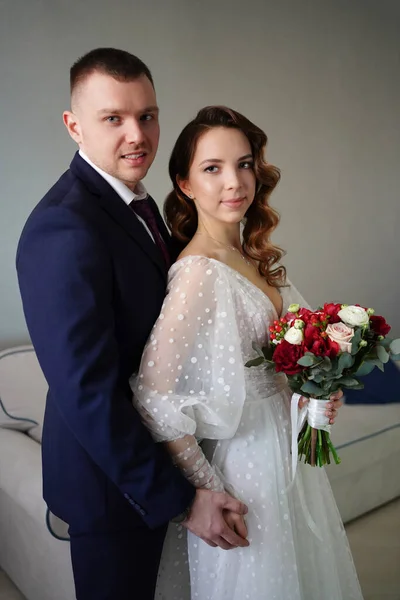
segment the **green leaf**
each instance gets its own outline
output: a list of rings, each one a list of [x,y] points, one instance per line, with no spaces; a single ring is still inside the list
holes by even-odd
[[[372,361],[370,362],[366,361],[364,362],[363,362],[355,373],[355,377],[360,377],[368,375],[375,368],[376,364],[375,365]]]
[[[383,346],[385,349],[389,351],[390,347],[391,344],[393,340],[391,338],[387,338],[387,337],[382,340],[379,341],[379,344]]]
[[[325,375],[321,373],[318,373],[313,376],[313,381],[318,384],[325,380]]]
[[[300,366],[308,367],[313,365],[314,363],[314,361],[312,357],[305,354],[304,356],[300,358],[297,362]]]
[[[246,363],[245,364],[246,367],[249,367],[258,366],[266,362],[263,355],[258,357],[250,360]]]
[[[358,352],[359,348],[359,344],[362,338],[362,331],[361,329],[357,329],[352,339],[352,345],[351,354],[354,355]]]
[[[311,381],[308,381],[302,385],[301,390],[303,392],[310,395],[315,397],[320,396],[324,393],[320,386],[317,385]]]
[[[368,359],[368,362],[370,362],[376,366],[377,366],[383,373],[384,369],[383,365],[379,358],[376,357],[372,359]]]
[[[396,354],[394,355],[400,354],[400,339],[396,339],[392,341],[390,345],[390,349],[391,353]]]
[[[332,363],[329,357],[327,356],[325,356],[319,366],[322,370],[326,372],[330,372],[332,369]]]
[[[379,345],[377,347],[377,354],[380,361],[385,364],[386,363],[389,361],[389,355],[388,353],[383,346]]]
[[[266,360],[267,360],[271,361],[273,356],[274,349],[275,349],[273,344],[270,344],[272,345],[262,347],[261,351]]]
[[[351,389],[355,390],[359,390],[364,389],[365,386],[363,382],[359,382],[355,385],[351,386]]]
[[[353,377],[342,377],[339,381],[340,385],[343,387],[352,388],[356,389],[356,388],[360,383],[358,380]]]
[[[321,361],[322,363],[322,359],[314,354],[314,353],[308,351],[306,352],[305,352],[304,356],[306,356],[312,359],[314,365],[318,365]]]
[[[341,373],[344,369],[350,368],[353,365],[355,360],[351,353],[346,352],[344,352],[340,354],[338,362],[338,369]]]

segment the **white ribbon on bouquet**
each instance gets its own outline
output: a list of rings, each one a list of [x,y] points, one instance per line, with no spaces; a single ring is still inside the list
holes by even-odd
[[[311,427],[329,432],[330,434],[331,428],[329,422],[329,418],[325,414],[326,408],[330,400],[319,400],[314,398],[310,398],[303,408],[299,409],[299,400],[303,397],[299,394],[293,393],[291,403],[291,417],[292,439],[291,449],[292,455],[292,480],[287,489],[290,490],[294,483],[297,469],[298,459],[298,436],[302,429],[306,420]],[[320,541],[323,541],[319,530],[311,516],[305,500],[303,487],[299,479],[297,481],[297,487],[300,501],[307,523],[309,527]]]

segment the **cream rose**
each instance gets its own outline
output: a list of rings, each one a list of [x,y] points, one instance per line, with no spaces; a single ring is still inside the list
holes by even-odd
[[[295,345],[299,345],[303,342],[304,336],[303,332],[302,330],[295,327],[290,327],[286,333],[285,332],[284,339],[289,343]]]
[[[352,346],[351,341],[354,335],[354,330],[343,323],[339,323],[329,324],[326,329],[329,339],[335,342],[339,345],[340,351],[345,352],[351,353]]]
[[[349,305],[341,309],[338,313],[339,318],[347,325],[351,327],[355,327],[356,326],[361,327],[367,325],[369,322],[369,317],[366,311],[361,307]]]

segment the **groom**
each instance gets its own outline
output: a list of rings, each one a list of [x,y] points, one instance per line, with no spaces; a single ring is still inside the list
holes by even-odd
[[[174,518],[210,544],[227,548],[249,544],[229,527],[222,516],[244,515],[246,506],[227,495],[194,489],[173,465],[162,444],[155,444],[132,405],[128,378],[138,369],[143,348],[159,312],[165,295],[168,267],[175,258],[168,233],[155,203],[141,183],[156,156],[159,137],[158,109],[151,72],[137,57],[120,50],[106,48],[90,51],[71,68],[71,110],[64,113],[64,124],[79,148],[70,166],[35,208],[24,227],[17,251],[17,269],[26,320],[35,350],[49,386],[42,441],[44,499],[52,512],[68,523],[77,600],[152,600],[162,546],[168,522]]]

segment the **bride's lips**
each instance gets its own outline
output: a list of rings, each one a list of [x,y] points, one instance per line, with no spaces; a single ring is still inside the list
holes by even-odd
[[[122,159],[126,162],[131,166],[140,166],[144,164],[146,160],[147,155],[148,154],[144,151],[140,152],[135,152],[129,153],[122,155]]]
[[[224,200],[222,202],[225,206],[236,209],[241,207],[244,203],[245,202],[245,198],[241,197],[243,198],[235,198]]]

